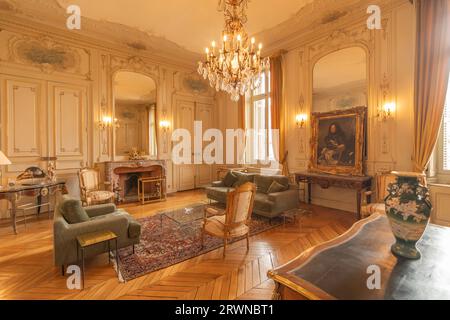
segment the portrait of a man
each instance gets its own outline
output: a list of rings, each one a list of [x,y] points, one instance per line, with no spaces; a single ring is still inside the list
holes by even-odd
[[[319,126],[321,132],[326,132],[326,134],[322,141],[319,141],[318,160],[321,165],[331,165],[353,166],[355,162],[354,152],[355,134],[354,135],[355,122],[355,118],[343,118],[335,121],[333,120],[326,120],[321,122]],[[334,122],[329,123],[330,121]]]
[[[311,140],[312,154],[309,169],[315,171],[336,174],[363,175],[363,158],[365,134],[365,123],[366,107],[357,107],[352,109],[339,110],[323,113],[312,113],[312,140]]]

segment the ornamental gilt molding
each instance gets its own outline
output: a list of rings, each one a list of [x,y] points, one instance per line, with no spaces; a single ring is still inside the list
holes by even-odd
[[[350,46],[361,45],[368,49],[368,53],[370,56],[374,43],[373,36],[370,31],[366,26],[359,28],[343,29],[339,29],[335,30],[329,34],[325,39],[321,39],[314,44],[309,47],[310,53],[310,57],[338,50]]]
[[[112,74],[119,71],[130,71],[144,74],[150,76],[158,85],[160,82],[160,70],[159,66],[154,65],[146,63],[142,58],[135,56],[129,57],[127,58],[115,56],[111,56],[111,64],[110,66]]]
[[[9,61],[15,63],[26,65],[38,68],[45,73],[50,74],[56,71],[61,72],[81,74],[81,56],[76,50],[63,44],[56,42],[48,36],[44,36],[36,38],[25,36],[12,36],[8,43],[9,55]]]

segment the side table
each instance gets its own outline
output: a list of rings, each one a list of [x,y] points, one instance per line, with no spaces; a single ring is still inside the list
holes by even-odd
[[[115,241],[115,256],[116,260],[117,268],[119,268],[118,248],[117,243],[118,237],[114,232],[110,231],[100,231],[98,232],[88,233],[77,237],[77,261],[80,262],[79,257],[79,253],[81,250],[81,259],[82,283],[82,287],[84,290],[85,266],[85,249],[94,245],[107,242],[108,246],[108,263],[110,263],[110,254],[111,250],[110,241]]]

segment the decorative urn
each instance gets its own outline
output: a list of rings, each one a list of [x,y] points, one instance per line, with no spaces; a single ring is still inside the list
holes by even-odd
[[[396,243],[392,245],[391,250],[395,255],[410,259],[420,259],[421,254],[416,245],[423,235],[430,219],[432,208],[427,187],[424,186],[425,176],[426,175],[408,172],[392,172],[396,177],[396,182],[388,185],[388,195],[385,200],[387,216],[390,222],[391,228],[396,239]]]

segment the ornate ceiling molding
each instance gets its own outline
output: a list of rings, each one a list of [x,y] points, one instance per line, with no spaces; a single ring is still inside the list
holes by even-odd
[[[140,57],[134,56],[127,58],[115,56],[111,56],[111,73],[115,73],[119,71],[130,71],[147,75],[150,76],[158,85],[160,82],[160,66],[154,65],[147,63]]]
[[[14,3],[14,7],[6,10],[2,8],[2,3],[10,2],[10,0],[0,0],[0,28],[4,27],[16,32],[24,31],[38,33],[44,33],[74,43],[78,43],[105,50],[113,50],[132,55],[137,55],[151,59],[159,64],[187,70],[191,70],[195,68],[200,55],[189,51],[164,38],[123,25],[102,21],[97,21],[82,17],[82,30],[68,31],[66,25],[67,15],[64,8],[55,0],[21,0]]]

